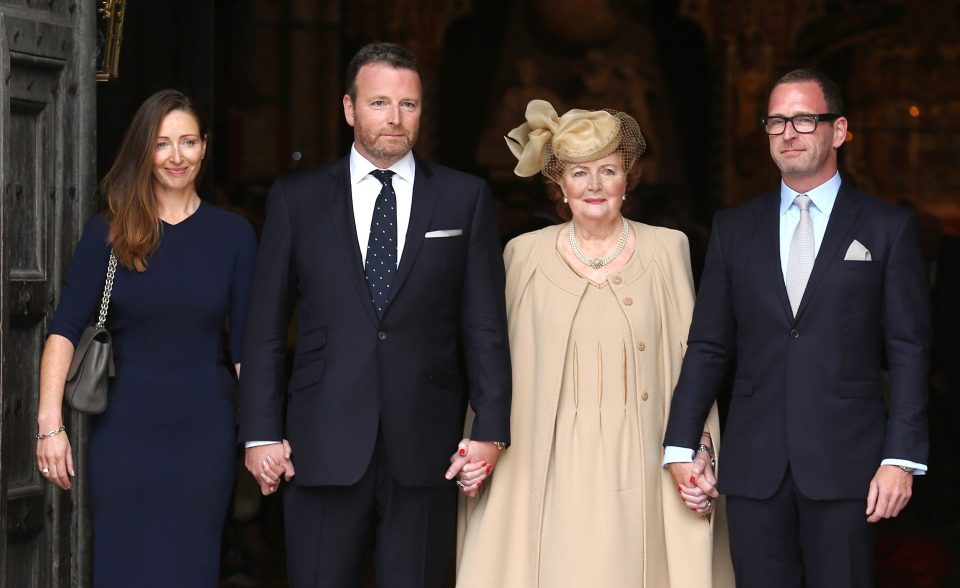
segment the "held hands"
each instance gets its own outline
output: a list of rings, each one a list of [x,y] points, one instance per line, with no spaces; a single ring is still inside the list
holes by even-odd
[[[906,507],[912,495],[913,474],[907,473],[896,466],[888,465],[881,465],[869,485],[866,513],[868,523],[875,523],[883,519],[894,518]]]
[[[68,490],[73,486],[69,478],[76,475],[74,468],[70,443],[65,429],[53,434],[45,433],[38,439],[36,453],[37,465],[41,475],[62,489]]]
[[[719,494],[716,488],[716,479],[707,454],[703,452],[696,452],[693,462],[677,462],[668,464],[668,468],[675,481],[681,501],[693,512],[699,516],[705,516],[712,513]]]
[[[458,445],[458,449],[450,458],[451,465],[445,475],[446,479],[451,480],[459,474],[458,484],[464,494],[470,497],[476,497],[482,484],[492,473],[500,452],[496,445],[491,442],[473,441],[465,437]]]
[[[260,486],[261,492],[265,496],[276,492],[279,488],[281,477],[288,482],[295,476],[295,469],[291,460],[292,450],[288,442],[285,438],[281,443],[275,443],[246,448],[245,453],[245,466]]]

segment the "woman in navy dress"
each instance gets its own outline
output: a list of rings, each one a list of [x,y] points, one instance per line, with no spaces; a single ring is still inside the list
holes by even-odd
[[[94,528],[94,586],[99,587],[214,587],[218,583],[220,540],[233,484],[236,455],[235,440],[234,388],[256,242],[251,226],[240,217],[201,201],[195,186],[207,147],[205,122],[189,98],[174,90],[164,90],[148,98],[136,113],[115,162],[100,186],[109,208],[88,223],[69,268],[59,307],[51,324],[41,364],[38,424],[42,437],[37,446],[37,464],[46,479],[67,490],[75,473],[68,432],[62,430],[62,401],[66,373],[78,338],[99,309],[111,247],[118,263],[106,325],[112,335],[116,371],[105,412],[92,418],[87,468]],[[223,345],[228,328],[231,360]]]

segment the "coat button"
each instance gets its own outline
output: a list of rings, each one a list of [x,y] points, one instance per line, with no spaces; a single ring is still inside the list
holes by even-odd
[[[382,341],[386,340],[387,339],[387,335],[385,331],[379,331],[378,334],[378,339]]]
[[[644,342],[638,342],[637,344],[637,348],[639,351],[643,351],[645,350],[645,346]]]
[[[790,333],[790,336],[793,338],[799,338],[800,334],[798,330],[796,329],[792,329]]]
[[[633,299],[629,297],[623,299],[623,304],[627,306],[629,306],[633,304]]]
[[[622,277],[619,275],[614,275],[612,279],[612,283],[616,285],[618,285],[622,283]]]
[[[649,397],[648,393],[645,391],[641,394],[641,398],[643,401],[647,401]]]

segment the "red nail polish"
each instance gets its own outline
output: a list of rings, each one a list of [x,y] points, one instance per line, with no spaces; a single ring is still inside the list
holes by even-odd
[[[695,484],[696,480],[694,476],[691,476],[690,478],[690,482],[691,484]]]
[[[693,512],[696,512],[696,509],[694,508],[689,509]]]
[[[492,471],[492,466],[490,465],[488,465],[486,469],[486,475],[490,475]]]
[[[463,456],[466,454],[466,450],[462,448],[460,450],[459,448],[459,453],[462,457]]]

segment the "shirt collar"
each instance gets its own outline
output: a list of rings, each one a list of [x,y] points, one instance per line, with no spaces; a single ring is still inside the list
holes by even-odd
[[[841,178],[839,172],[835,172],[835,174],[827,181],[806,193],[812,203],[820,212],[829,217],[836,200],[837,195],[841,184]],[[798,193],[794,190],[790,188],[781,179],[780,192],[780,215],[785,215],[792,205],[794,200]]]
[[[373,171],[379,168],[362,156],[356,149],[355,144],[351,148],[349,160],[351,185],[356,185]],[[412,185],[414,181],[415,173],[415,159],[411,150],[402,158],[389,167],[388,169],[394,172],[398,177]]]

